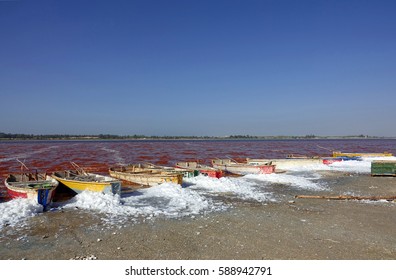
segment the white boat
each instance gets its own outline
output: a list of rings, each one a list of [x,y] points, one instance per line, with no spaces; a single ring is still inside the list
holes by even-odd
[[[140,164],[131,164],[124,166],[114,166],[109,168],[109,172],[110,176],[126,181],[131,182],[135,184],[147,186],[155,186],[164,183],[168,182],[177,184],[181,185],[183,178],[183,174],[181,173],[166,171],[160,168],[157,169]]]
[[[249,164],[246,162],[238,162],[234,160],[230,159],[213,159],[212,162],[212,166],[219,169],[229,173],[241,175],[252,174],[267,174],[274,173],[275,171],[275,165],[274,165],[270,162],[263,163],[259,164]]]
[[[277,171],[291,169],[301,167],[314,165],[323,164],[323,159],[319,158],[295,158],[273,159],[253,159],[247,158],[247,163],[253,165],[259,165],[264,163],[271,162],[276,166]]]

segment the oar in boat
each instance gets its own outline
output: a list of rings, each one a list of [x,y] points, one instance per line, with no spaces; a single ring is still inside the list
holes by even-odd
[[[70,162],[73,167],[75,168],[78,173],[79,174],[88,175],[88,174],[85,170],[75,163],[74,162]]]

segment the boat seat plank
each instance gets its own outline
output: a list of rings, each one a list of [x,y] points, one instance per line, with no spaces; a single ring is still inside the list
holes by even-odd
[[[52,184],[52,181],[48,180],[43,180],[45,181],[33,181],[17,182],[8,182],[10,185],[15,186],[20,186],[32,184],[37,184],[35,185],[42,184]]]

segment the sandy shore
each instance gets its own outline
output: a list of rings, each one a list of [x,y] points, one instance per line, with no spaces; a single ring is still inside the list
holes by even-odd
[[[262,204],[256,202],[232,201],[233,207],[226,211],[174,219],[157,218],[152,220],[128,225],[121,228],[104,226],[100,216],[82,212],[78,215],[71,211],[55,211],[33,217],[30,222],[35,225],[14,232],[8,226],[0,232],[0,259],[57,259],[62,260],[88,258],[108,260],[147,259],[153,260],[192,259],[208,260],[213,259],[247,259],[290,260],[307,259],[311,260],[344,259],[360,260],[371,259],[396,260],[396,202],[341,201],[318,199],[302,199],[294,198],[295,193],[281,190],[279,185],[281,201]],[[330,190],[318,192],[303,191],[297,194],[335,195],[352,193],[356,195],[377,195],[396,196],[396,177],[372,177],[368,175],[326,174],[326,180]]]

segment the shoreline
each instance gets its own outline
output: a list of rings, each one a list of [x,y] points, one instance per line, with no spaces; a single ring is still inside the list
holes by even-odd
[[[296,199],[290,190],[282,190],[280,185],[279,200],[275,202],[260,203],[252,201],[240,201],[230,198],[223,198],[233,206],[225,211],[207,213],[179,218],[167,218],[157,217],[136,223],[127,221],[112,227],[103,222],[101,214],[97,214],[87,211],[78,212],[67,210],[48,212],[31,218],[29,226],[15,231],[6,227],[0,232],[3,236],[0,240],[1,259],[67,260],[73,259],[124,260],[211,260],[215,259],[232,260],[257,260],[261,259],[274,260],[340,260],[344,259],[357,260],[396,260],[396,202],[345,201],[314,199]],[[365,175],[342,174],[323,174],[330,188],[314,194],[339,194],[349,192],[374,195],[380,194],[396,195],[396,178],[388,177],[373,177]],[[298,193],[312,193],[308,189]]]
[[[82,137],[77,137],[53,138],[49,137],[39,138],[0,138],[0,143],[10,141],[8,142],[19,141],[23,142],[36,141],[85,141],[89,142],[104,141],[279,141],[302,141],[333,140],[396,140],[396,137],[385,137],[379,136],[365,137],[343,136],[318,136],[314,137],[294,136],[284,136],[286,137],[278,136],[268,136],[260,137],[262,136],[252,137],[240,137],[242,138],[234,137],[202,137],[198,136],[196,137],[171,136],[167,137],[149,137],[135,138],[131,137],[121,138],[116,138]]]

